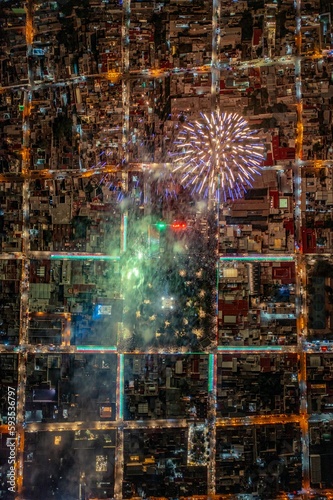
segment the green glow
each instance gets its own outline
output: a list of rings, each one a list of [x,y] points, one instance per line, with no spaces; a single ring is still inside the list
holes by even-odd
[[[127,239],[128,221],[128,216],[126,215],[124,215],[123,220],[123,251],[125,252],[127,248]]]
[[[219,351],[223,351],[227,352],[232,351],[269,351],[267,352],[274,351],[282,351],[284,347],[280,346],[220,346],[216,348]]]
[[[294,261],[295,257],[291,255],[285,256],[279,255],[281,256],[263,255],[249,255],[247,256],[224,256],[220,257],[220,261],[258,261],[269,262]]]
[[[99,351],[103,352],[108,351],[116,351],[118,347],[114,346],[91,346],[87,345],[89,346],[77,346],[77,351]]]
[[[214,385],[214,355],[209,353],[208,375],[208,390],[209,392],[213,391]]]
[[[127,279],[131,279],[133,277],[139,277],[140,273],[138,268],[133,268],[132,270],[128,271],[127,275]]]
[[[157,229],[157,230],[162,231],[166,229],[167,225],[165,222],[161,221],[155,224],[155,225]]]
[[[113,256],[102,254],[69,254],[65,253],[61,254],[57,254],[51,254],[50,260],[107,260],[111,261],[120,260],[120,256]]]
[[[123,420],[123,408],[124,388],[124,355],[120,353],[119,358],[119,418]]]

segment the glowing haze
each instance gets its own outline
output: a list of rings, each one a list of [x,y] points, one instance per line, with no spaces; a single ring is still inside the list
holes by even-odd
[[[264,158],[264,147],[260,142],[256,131],[250,129],[246,120],[236,113],[225,113],[216,111],[208,114],[200,113],[202,119],[189,123],[185,123],[179,134],[172,155],[173,173],[180,173],[180,181],[183,186],[191,189],[192,193],[197,193],[204,197],[211,198],[215,197],[224,201],[241,197],[248,188],[252,187],[255,175],[259,175]]]

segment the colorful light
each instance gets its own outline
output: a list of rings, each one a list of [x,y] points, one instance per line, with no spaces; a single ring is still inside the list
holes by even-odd
[[[113,352],[117,350],[117,347],[115,346],[97,346],[90,345],[86,346],[77,346],[76,351],[79,352],[92,352],[96,351],[105,352]]]
[[[119,418],[123,420],[123,408],[124,388],[124,356],[123,354],[119,354]]]
[[[260,254],[262,255],[254,254],[256,255],[236,256],[221,256],[220,259],[221,263],[222,262],[241,261],[276,262],[285,261],[290,262],[295,260],[295,256],[291,255],[285,255],[277,254],[279,255],[274,255]]]
[[[208,391],[211,392],[214,390],[214,355],[209,353],[208,375]]]
[[[264,158],[264,147],[260,142],[255,131],[250,129],[246,120],[236,113],[225,113],[217,111],[210,114],[201,114],[201,119],[192,123],[185,124],[179,134],[171,155],[174,166],[173,173],[179,173],[181,184],[192,191],[205,197],[224,200],[240,198],[248,188],[252,188],[255,175],[259,175]]]
[[[187,223],[183,221],[176,221],[171,224],[171,228],[174,230],[179,230],[188,228],[187,227]]]
[[[166,229],[167,228],[167,224],[165,222],[161,221],[160,221],[155,224],[155,225],[158,231],[162,231]]]
[[[282,346],[259,346],[255,345],[257,346],[218,346],[217,349],[219,351],[229,352],[238,351],[248,351],[252,352],[261,351],[268,351],[266,352],[274,351],[278,351],[282,352],[284,350]],[[288,352],[293,350],[289,349]]]
[[[123,215],[122,220],[123,229],[122,250],[124,252],[126,252],[127,248],[127,241],[128,223],[128,217],[127,215]]]
[[[115,261],[120,260],[120,256],[112,256],[104,254],[97,254],[99,253],[94,254],[74,253],[59,252],[57,253],[51,254],[50,259],[53,260],[102,260]]]

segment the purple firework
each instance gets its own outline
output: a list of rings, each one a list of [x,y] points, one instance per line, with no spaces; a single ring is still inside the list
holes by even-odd
[[[180,174],[180,182],[185,187],[189,187],[192,192],[210,198],[217,197],[222,200],[240,198],[247,189],[253,186],[254,176],[260,174],[261,167],[265,157],[265,148],[260,142],[256,131],[250,129],[246,120],[236,113],[227,113],[216,111],[209,114],[200,113],[201,119],[184,125],[177,138],[173,153],[171,153],[173,166],[172,172]]]

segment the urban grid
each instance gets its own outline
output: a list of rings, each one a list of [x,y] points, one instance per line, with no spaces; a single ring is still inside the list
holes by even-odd
[[[25,500],[150,499],[272,500],[333,499],[333,33],[333,3],[325,0],[1,0],[0,13],[0,498]]]

